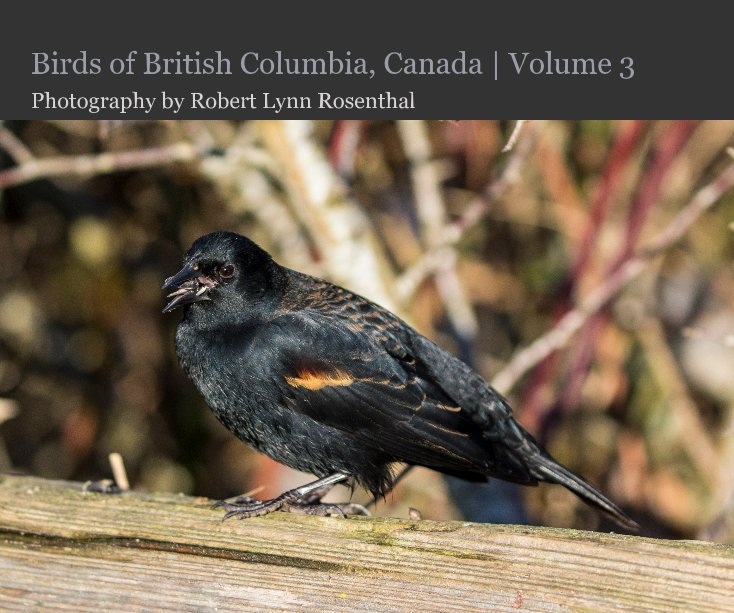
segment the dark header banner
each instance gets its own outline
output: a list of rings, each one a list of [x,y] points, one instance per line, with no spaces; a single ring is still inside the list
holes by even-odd
[[[14,5],[12,20],[5,19],[6,36],[2,40],[2,73],[6,84],[0,97],[0,116],[8,118],[92,118],[125,119],[195,118],[540,118],[730,118],[734,98],[730,67],[732,22],[724,3],[700,2],[677,8],[667,3],[512,2],[498,3],[461,2],[446,4],[440,11],[424,3],[281,2],[259,7],[210,2],[187,7],[186,3],[128,2],[122,5],[80,2]]]

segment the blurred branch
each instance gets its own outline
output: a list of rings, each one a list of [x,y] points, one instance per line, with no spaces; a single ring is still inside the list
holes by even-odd
[[[4,149],[17,164],[22,164],[31,162],[35,158],[32,153],[19,138],[4,126],[0,124],[0,147]]]
[[[17,416],[19,412],[19,406],[17,401],[7,398],[0,397],[0,426],[4,422]],[[2,433],[0,433],[0,472],[5,472],[12,469],[12,464],[4,441],[2,437]]]
[[[676,121],[665,130],[657,141],[646,163],[647,170],[641,179],[632,201],[624,243],[618,255],[611,268],[615,267],[628,258],[633,251],[647,219],[654,205],[660,200],[662,184],[675,159],[681,152],[700,123],[699,121]]]
[[[523,127],[527,122],[527,120],[517,120],[512,132],[507,142],[503,148],[501,153],[507,153],[511,151],[514,147],[520,135],[521,131]]]
[[[489,184],[482,194],[475,197],[467,206],[463,214],[453,222],[445,226],[437,243],[398,278],[395,284],[395,292],[399,301],[407,302],[425,278],[435,270],[450,251],[450,247],[459,241],[467,230],[479,221],[493,203],[505,195],[509,188],[519,181],[522,169],[531,152],[543,125],[541,121],[529,122],[518,141],[501,173]]]
[[[103,119],[98,121],[99,133],[99,138],[103,140],[109,138],[113,131],[121,128],[125,125],[130,125],[136,121],[134,120],[113,120]]]
[[[618,185],[633,156],[634,152],[645,133],[647,125],[647,121],[622,121],[619,125],[593,201],[592,207],[587,227],[582,238],[570,276],[569,283],[578,284],[579,280],[586,272],[592,250],[598,239],[602,227],[611,207],[614,195],[618,190]]]
[[[397,121],[397,126],[406,155],[410,163],[413,190],[422,238],[425,246],[430,251],[441,239],[441,233],[446,224],[447,216],[437,164],[432,158],[433,151],[426,122],[418,120]],[[477,329],[477,322],[462,285],[456,271],[456,256],[442,259],[440,266],[435,269],[436,283],[450,321],[457,332],[465,338],[473,337]]]
[[[115,483],[121,491],[126,491],[130,490],[130,486],[123,458],[121,454],[116,452],[111,452],[108,457]]]
[[[0,398],[0,424],[12,418],[16,417],[19,411],[19,406],[17,401],[7,398]]]
[[[336,120],[329,144],[328,156],[332,165],[340,176],[346,180],[350,180],[354,178],[356,171],[356,164],[357,154],[366,122],[362,120]]]
[[[648,355],[647,362],[652,373],[666,397],[666,403],[675,433],[673,437],[676,446],[681,445],[697,472],[697,477],[717,499],[715,507],[719,508],[728,494],[730,486],[726,479],[716,446],[705,426],[695,403],[691,397],[678,363],[667,341],[660,320],[653,318],[649,318],[641,328],[639,337]]]
[[[429,246],[439,241],[442,229],[446,223],[446,212],[444,200],[441,191],[441,179],[438,174],[437,161],[433,159],[433,151],[427,126],[423,120],[403,120],[396,123],[401,142],[410,166],[410,170],[413,189],[422,238]]]
[[[360,205],[348,195],[346,187],[329,162],[324,150],[313,136],[313,121],[262,121],[257,124],[258,133],[266,149],[282,169],[281,179],[294,215],[307,230],[310,238],[332,280],[372,299],[391,310],[396,308],[394,296],[391,290],[393,273],[369,220]]]
[[[631,257],[643,228],[654,207],[660,203],[663,183],[673,163],[690,139],[700,122],[696,121],[675,121],[668,124],[656,140],[644,166],[646,170],[640,179],[629,209],[624,239],[616,255],[605,272],[606,277]],[[577,405],[581,394],[581,389],[593,359],[599,331],[607,318],[606,312],[601,310],[592,316],[573,348],[567,377],[560,401],[563,410],[568,410]]]
[[[713,334],[705,329],[698,327],[686,327],[681,330],[682,336],[686,338],[704,339],[710,342],[718,343],[729,348],[734,348],[734,334],[727,334],[723,335],[717,334]]]
[[[554,324],[572,307],[572,297],[576,295],[583,279],[589,274],[592,250],[598,243],[601,231],[612,205],[614,195],[620,192],[620,182],[631,162],[638,145],[646,131],[647,121],[624,121],[617,125],[616,132],[602,172],[601,179],[594,195],[590,212],[578,246],[574,262],[565,279],[559,288],[559,300],[554,312]],[[541,414],[547,407],[546,391],[556,372],[557,352],[551,352],[533,371],[531,379],[523,391],[524,395],[521,403],[523,420],[526,426],[531,428],[538,423]]]
[[[323,268],[316,263],[302,228],[278,191],[271,177],[277,176],[278,168],[273,159],[257,142],[257,132],[250,122],[241,125],[233,142],[226,148],[221,156],[210,156],[201,161],[201,172],[218,190],[229,209],[239,216],[251,215],[256,218],[258,227],[267,233],[268,248],[279,256],[287,259],[290,264],[309,274],[323,276]],[[196,124],[199,128],[196,140],[202,142],[214,142],[213,136],[201,131],[201,124]]]
[[[174,144],[160,147],[119,152],[109,152],[93,155],[65,156],[29,159],[18,166],[0,171],[0,189],[15,186],[39,179],[67,176],[87,177],[125,170],[146,168],[178,162],[192,161],[200,158],[203,152],[187,142],[179,142]]]
[[[730,164],[714,181],[698,191],[685,207],[677,214],[665,228],[652,239],[647,248],[627,260],[609,275],[574,308],[561,318],[553,328],[525,348],[516,353],[510,361],[493,379],[492,384],[502,393],[507,393],[525,373],[551,353],[563,347],[591,316],[608,303],[629,282],[640,275],[655,258],[681,239],[690,226],[707,210],[715,204],[727,190],[734,186],[734,164]]]
[[[480,220],[492,204],[504,196],[511,187],[518,183],[523,169],[528,158],[533,149],[544,123],[540,121],[533,121],[528,123],[499,176],[489,184],[482,194],[474,198],[469,204],[463,214],[444,230],[442,244],[453,244],[459,241],[466,231]]]

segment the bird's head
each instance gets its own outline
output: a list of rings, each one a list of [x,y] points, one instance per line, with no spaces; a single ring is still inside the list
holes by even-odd
[[[194,242],[184,257],[184,266],[179,272],[165,280],[163,289],[170,292],[167,297],[171,299],[162,311],[169,312],[181,306],[199,304],[194,308],[219,313],[242,314],[244,308],[252,307],[274,298],[272,290],[277,289],[280,268],[272,261],[271,256],[246,237],[230,232],[215,232],[201,237]]]

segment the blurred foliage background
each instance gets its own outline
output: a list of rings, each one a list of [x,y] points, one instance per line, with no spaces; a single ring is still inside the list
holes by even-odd
[[[730,223],[734,218],[734,198],[720,178],[732,161],[726,150],[734,138],[734,122],[697,121],[465,122],[49,122],[3,122],[0,133],[0,470],[79,480],[109,477],[108,453],[122,453],[132,487],[226,498],[259,486],[264,497],[305,480],[248,449],[217,423],[178,365],[172,341],[179,314],[162,315],[161,281],[179,268],[182,255],[195,237],[224,228],[249,235],[285,265],[330,279],[397,311],[425,334],[470,363],[509,396],[519,418],[560,460],[598,485],[643,524],[643,534],[734,541],[734,497],[732,409],[734,398],[734,282]],[[377,513],[405,516],[413,506],[425,517],[528,522],[588,528],[610,528],[561,487],[469,486],[417,468],[377,508]],[[609,280],[682,212],[699,189],[711,183],[717,203],[618,293],[562,347],[525,368],[504,369],[519,350],[554,330],[564,314]]]

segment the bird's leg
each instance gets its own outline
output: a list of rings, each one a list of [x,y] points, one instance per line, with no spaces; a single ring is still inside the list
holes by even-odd
[[[320,496],[326,493],[322,491],[325,487],[327,491],[336,484],[347,479],[347,475],[340,473],[336,473],[329,476],[288,491],[273,499],[265,501],[250,500],[241,504],[219,501],[214,504],[213,508],[223,507],[226,512],[224,519],[232,517],[245,518],[265,515],[271,512],[279,510],[302,513],[320,515],[334,514],[344,516],[346,512],[338,505],[320,504]],[[313,497],[314,492],[321,492],[318,497]]]
[[[312,490],[301,498],[299,501],[300,504],[317,504],[321,502],[322,498],[328,494],[332,490],[336,483],[330,483],[330,484],[323,486],[317,488]]]
[[[320,503],[322,498],[330,492],[336,484],[333,483],[328,485],[320,487],[303,496],[298,502],[298,504],[305,505],[316,504]],[[231,504],[239,504],[258,503],[263,502],[249,494],[243,494],[231,500]]]
[[[369,508],[376,504],[378,497],[373,497],[372,500],[365,505],[350,502],[340,503],[321,504],[321,499],[326,496],[336,483],[331,483],[330,485],[315,489],[301,499],[296,503],[289,503],[287,507],[282,508],[281,510],[297,513],[310,514],[320,514],[320,510],[325,507],[331,508],[337,507],[341,510],[341,514],[371,516]],[[414,467],[413,465],[408,465],[403,467],[394,480],[391,489],[409,473]]]
[[[282,508],[281,510],[297,513],[308,514],[320,514],[322,508],[332,509],[336,507],[341,510],[341,515],[372,515],[365,506],[358,503],[347,502],[341,503],[322,503],[322,498],[328,494],[333,488],[336,483],[330,483],[329,485],[323,486],[313,490],[304,496],[295,503],[289,503],[287,508]]]

